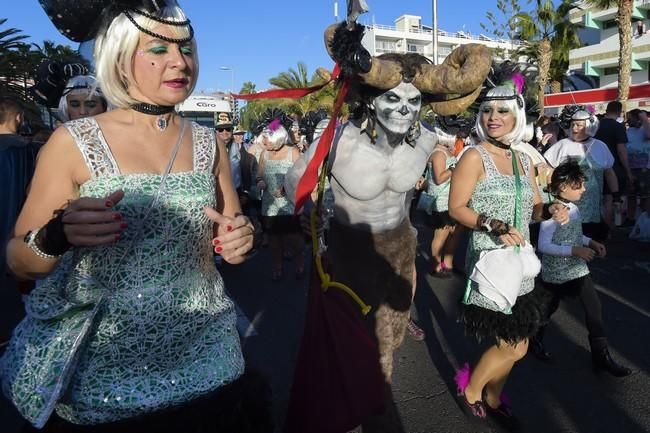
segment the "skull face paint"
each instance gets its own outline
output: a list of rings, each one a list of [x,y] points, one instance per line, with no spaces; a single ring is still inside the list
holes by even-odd
[[[413,84],[402,82],[397,86],[387,91],[374,99],[373,103],[376,111],[377,121],[385,130],[394,134],[406,134],[413,123],[417,121],[422,102],[421,93]]]

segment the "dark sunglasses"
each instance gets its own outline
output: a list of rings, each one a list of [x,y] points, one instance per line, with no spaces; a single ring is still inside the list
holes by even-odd
[[[219,132],[223,132],[225,131],[232,132],[232,128],[216,128],[216,131]]]

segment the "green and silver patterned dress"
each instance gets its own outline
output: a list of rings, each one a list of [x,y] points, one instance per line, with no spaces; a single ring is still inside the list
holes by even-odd
[[[582,223],[597,223],[601,221],[601,205],[604,181],[604,172],[605,168],[600,165],[591,155],[588,150],[582,160],[578,161],[585,175],[585,192],[580,200],[575,203],[580,212]]]
[[[542,256],[542,267],[541,276],[544,283],[560,284],[583,277],[589,274],[589,269],[585,260],[579,257],[571,255],[556,255],[543,253]],[[583,246],[583,239],[582,226],[579,211],[576,210],[574,214],[570,216],[569,222],[563,225],[556,224],[551,241],[553,244],[568,247]],[[572,203],[571,206],[577,206]]]
[[[450,187],[450,179],[439,185],[438,185],[433,181],[433,177],[428,179],[427,192],[434,197],[432,204],[432,212],[439,212],[448,211],[448,207]],[[452,155],[446,156],[445,169],[446,170],[457,162],[456,157]],[[433,152],[444,152],[441,150],[437,149]],[[432,172],[433,169],[431,164],[429,167]]]
[[[293,215],[294,211],[294,207],[290,201],[284,196],[276,196],[275,192],[283,188],[285,176],[294,164],[292,157],[293,157],[292,148],[286,148],[287,153],[284,159],[277,160],[266,158],[266,152],[262,154],[264,159],[264,169],[262,176],[267,186],[262,197],[262,216],[272,216]]]
[[[161,174],[122,174],[95,120],[87,117],[64,125],[74,138],[92,176],[80,189],[80,196],[103,197],[120,188],[126,195],[115,207],[129,225],[118,242],[100,247],[73,249],[63,257],[55,272],[39,283],[26,300],[26,317],[17,327],[0,364],[4,393],[33,425],[42,426],[54,409],[61,418],[76,424],[98,424],[139,416],[203,396],[236,379],[243,373],[244,363],[235,324],[236,318],[233,305],[224,292],[223,280],[213,264],[211,245],[213,223],[204,215],[203,206],[216,206],[214,167],[216,148],[213,132],[193,123],[193,171],[169,174],[156,206],[150,206],[161,182]]]
[[[513,343],[535,334],[542,319],[543,301],[536,299],[536,294],[542,290],[534,290],[534,278],[525,278],[522,283],[516,303],[510,312],[502,310],[495,303],[479,293],[477,284],[469,279],[461,310],[461,318],[469,335],[475,335],[478,339],[494,337]],[[487,150],[479,144],[475,148],[482,157],[485,174],[485,178],[477,183],[467,206],[476,212],[484,214],[491,218],[495,218],[514,226],[516,189],[514,176],[500,174]],[[481,231],[473,230],[470,234],[466,264],[467,275],[470,275],[482,251],[500,248],[504,246],[496,235]],[[530,221],[532,215],[534,194],[529,175],[530,161],[525,155],[521,154],[521,160],[524,172],[520,174],[521,192],[521,221]],[[526,241],[530,241],[528,224],[524,223],[520,230]],[[520,154],[513,152],[516,156]]]

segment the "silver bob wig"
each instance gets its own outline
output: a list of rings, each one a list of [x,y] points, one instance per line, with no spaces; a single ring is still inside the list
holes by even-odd
[[[88,75],[79,75],[71,78],[67,83],[62,96],[59,101],[58,109],[61,119],[65,122],[70,120],[68,110],[68,102],[67,95],[87,94],[87,99],[97,96],[101,98],[105,109],[108,108],[107,100],[98,85],[95,77]]]
[[[518,94],[511,87],[503,86],[499,86],[489,90],[486,96],[479,107],[479,112],[476,122],[476,128],[477,134],[481,141],[486,141],[489,137],[485,126],[482,122],[482,111],[485,106],[503,106],[508,108],[514,115],[516,120],[512,131],[504,136],[502,140],[504,144],[512,145],[523,141],[526,130],[526,124],[525,103],[522,96]]]
[[[97,36],[94,53],[98,81],[109,103],[118,108],[126,108],[138,102],[128,94],[128,86],[135,83],[132,67],[133,60],[142,32],[129,20],[125,14],[121,13],[110,23],[106,29]],[[178,4],[162,8],[156,17],[166,20],[182,22],[188,19]],[[139,14],[134,14],[133,18],[141,28],[153,31],[157,26],[165,25],[155,20]],[[190,28],[186,26],[168,26],[172,30],[175,38],[186,38],[190,36]],[[198,58],[195,39],[190,42],[192,49],[194,62],[196,66],[192,80],[192,87],[196,84],[198,73]],[[189,93],[193,92],[193,87]]]

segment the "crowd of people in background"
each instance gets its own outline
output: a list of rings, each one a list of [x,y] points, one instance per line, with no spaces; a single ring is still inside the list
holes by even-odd
[[[309,269],[304,217],[295,213],[291,173],[304,170],[328,118],[311,112],[302,116],[316,119],[306,128],[276,106],[245,129],[233,121],[232,113],[216,113],[213,129],[189,122],[174,110],[192,92],[198,72],[196,43],[183,11],[175,5],[162,11],[135,12],[129,8],[112,17],[97,36],[97,78],[85,74],[69,78],[59,102],[59,128],[31,133],[25,125],[23,104],[12,98],[0,97],[0,203],[0,236],[2,272],[23,280],[40,279],[38,286],[25,286],[27,315],[11,336],[0,336],[6,349],[0,368],[14,404],[32,424],[47,431],[75,430],[74,424],[98,424],[141,432],[153,424],[166,431],[191,425],[194,431],[219,427],[230,431],[269,431],[266,385],[245,367],[235,324],[235,310],[218,269],[253,258],[265,246],[271,255],[268,280],[277,284],[288,278],[287,263],[292,263],[292,278],[302,280]],[[563,298],[579,298],[584,308],[594,368],[622,378],[632,372],[610,355],[600,303],[587,264],[595,257],[605,257],[611,233],[617,226],[634,227],[633,236],[650,241],[650,125],[647,112],[638,108],[625,113],[620,102],[610,102],[602,116],[581,105],[565,106],[558,116],[542,116],[532,128],[528,127],[523,96],[510,86],[495,86],[483,97],[474,127],[451,135],[429,125],[413,134],[425,91],[401,81],[392,88],[360,89],[371,126],[337,119],[339,145],[332,160],[334,178],[327,179],[324,219],[327,239],[340,260],[356,264],[345,276],[358,288],[371,272],[392,290],[399,289],[398,306],[387,307],[378,300],[372,326],[391,328],[378,336],[382,372],[390,383],[393,352],[406,332],[419,341],[425,333],[407,316],[416,288],[413,218],[422,218],[433,232],[428,269],[432,278],[449,279],[459,272],[469,276],[459,315],[468,335],[492,341],[473,368],[466,364],[455,376],[461,404],[468,416],[479,419],[490,417],[514,429],[519,422],[502,396],[511,369],[529,352],[547,362],[553,355],[546,349],[545,328]],[[531,242],[541,257],[541,274],[522,275],[509,296],[495,297],[472,276],[488,252],[506,246],[535,255]],[[403,185],[405,176],[417,178],[405,156],[399,172],[372,171],[364,176],[385,200],[364,200],[349,192],[369,159],[378,166],[392,160],[398,143],[417,149],[426,169],[418,181]],[[232,409],[231,418],[206,420],[199,415],[213,406]],[[402,196],[420,190],[412,210],[428,216],[404,213]],[[370,232],[372,245],[383,245],[380,268],[365,243]],[[454,260],[463,239],[469,243],[464,270]],[[66,378],[54,377],[52,365],[75,365]],[[410,115],[409,123],[399,123],[386,114],[392,110]],[[384,149],[362,158],[354,153],[361,143],[368,150]],[[32,399],[35,376],[47,379]],[[372,226],[367,234],[353,224],[360,221]],[[399,184],[400,192],[382,190],[384,184]],[[86,341],[86,350],[77,357],[80,340]],[[65,394],[57,380],[66,380]],[[340,199],[332,204],[331,189]],[[257,425],[247,421],[255,413]]]
[[[585,266],[596,256],[605,257],[605,245],[615,226],[630,227],[650,211],[650,126],[647,112],[638,108],[623,114],[619,102],[610,102],[604,115],[595,114],[584,107],[566,107],[560,116],[543,116],[537,123],[536,134],[529,143],[544,156],[545,163],[536,167],[519,167],[524,172],[532,171],[537,193],[546,201],[560,200],[566,203],[578,219],[581,246],[574,246],[574,252],[553,244],[555,226],[549,222],[542,224],[538,251],[543,254],[542,279],[553,297],[546,322],[564,297],[579,296],[586,311],[586,320],[595,365],[617,376],[625,376],[631,371],[613,360],[607,349],[599,300]],[[285,278],[287,260],[295,260],[295,278],[302,279],[307,265],[304,233],[284,190],[285,176],[295,162],[318,138],[318,133],[308,142],[297,126],[299,119],[290,119],[292,125],[270,124],[262,125],[257,134],[244,130],[226,114],[214,128],[216,140],[228,153],[230,179],[234,187],[238,204],[256,228],[255,248],[269,247],[271,258],[270,281],[279,282]],[[430,274],[437,278],[451,278],[457,246],[467,231],[449,210],[452,176],[465,153],[465,166],[470,159],[468,150],[476,147],[481,140],[473,130],[452,138],[438,131],[438,141],[421,179],[413,188],[422,191],[417,208],[428,215],[427,222],[432,230]],[[46,129],[31,137],[24,135],[23,109],[20,101],[3,97],[0,101],[0,160],[5,187],[3,193],[2,237],[4,246],[11,237],[34,171],[36,154],[51,133]],[[61,99],[62,120],[68,121],[95,116],[111,108],[91,77],[77,77],[69,82],[69,90]],[[475,415],[505,410],[500,404],[498,386],[492,393],[480,390],[494,379],[489,375],[491,359],[505,350],[501,346],[494,354],[486,353],[487,366],[478,365],[472,376],[468,371],[463,390],[468,408]],[[557,281],[552,277],[563,273],[551,270],[561,262],[551,257],[573,255],[578,270],[574,279]],[[548,361],[552,356],[545,346],[543,325],[525,347],[540,359]],[[415,340],[423,340],[424,332],[410,319],[406,330]],[[506,358],[513,362],[523,355],[522,346]],[[479,386],[470,381],[478,375],[485,376]],[[222,262],[217,246],[215,257],[219,267]],[[482,164],[487,167],[492,165],[486,155]],[[534,240],[538,233],[531,233]]]

